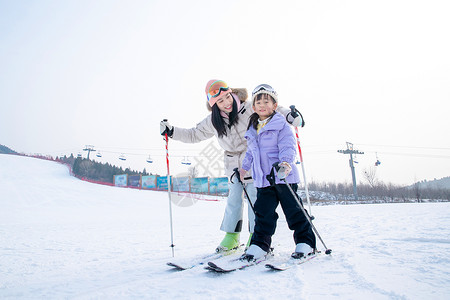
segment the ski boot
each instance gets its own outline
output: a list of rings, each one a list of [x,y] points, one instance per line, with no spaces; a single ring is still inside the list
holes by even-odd
[[[244,261],[252,262],[257,260],[267,255],[269,253],[265,251],[258,246],[254,244],[253,244],[249,246],[249,247],[246,251],[239,259],[239,260]]]
[[[240,234],[239,232],[235,233],[229,233],[227,232],[224,238],[220,244],[216,249],[216,253],[219,253],[229,251],[235,249],[239,247],[239,240]]]
[[[314,252],[314,249],[312,247],[305,243],[300,243],[296,245],[295,252],[290,256],[294,259],[300,259],[304,257],[309,255]]]

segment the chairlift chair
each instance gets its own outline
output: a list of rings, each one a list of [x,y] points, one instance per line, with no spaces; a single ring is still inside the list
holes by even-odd
[[[123,155],[125,154],[121,154],[119,157],[120,160],[125,161],[126,159],[127,158]]]
[[[185,165],[191,165],[191,163],[187,157],[185,157],[182,161],[181,163]]]
[[[150,155],[149,155],[146,161],[148,162],[146,163],[153,163],[153,161]]]
[[[377,152],[376,154],[376,159],[375,166],[379,166],[381,163],[378,158]]]

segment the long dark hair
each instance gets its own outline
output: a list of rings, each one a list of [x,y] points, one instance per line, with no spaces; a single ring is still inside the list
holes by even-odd
[[[220,138],[224,136],[227,136],[227,129],[226,127],[230,128],[235,124],[237,123],[239,114],[237,107],[236,99],[235,99],[232,94],[233,100],[233,108],[231,112],[229,114],[229,124],[227,125],[223,119],[222,115],[220,114],[220,110],[217,105],[218,104],[213,105],[212,109],[212,113],[211,117],[212,123],[218,134],[219,139]]]
[[[259,116],[255,111],[250,117],[249,119],[249,123],[247,129],[247,130],[251,128],[252,127],[255,129],[257,129],[258,124]],[[265,98],[269,98],[273,101],[274,105],[276,102],[273,97],[267,94],[258,94],[255,98],[253,102],[253,105],[255,101],[259,100],[264,97]],[[271,118],[275,115],[276,111],[275,111],[269,116],[269,120]]]

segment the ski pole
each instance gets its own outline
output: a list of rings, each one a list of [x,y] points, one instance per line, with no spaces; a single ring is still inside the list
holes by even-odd
[[[235,176],[236,176],[241,184],[243,188],[245,194],[249,204],[254,214],[255,212],[255,210],[253,204],[252,204],[249,196],[244,185],[244,184],[240,178],[239,170],[238,168],[234,168],[233,170],[234,172],[230,179],[230,180],[233,184],[232,177]],[[250,176],[249,178],[251,178]]]
[[[289,183],[286,182],[286,178],[280,178],[281,180],[285,182],[292,195],[296,200],[300,207],[300,209],[303,213],[310,224],[313,230],[317,236],[319,238],[325,249],[325,254],[331,254],[332,250],[326,247],[325,243],[324,242],[319,233],[315,227],[312,222],[312,220],[308,214],[304,209],[303,206],[300,201],[297,194],[295,193]],[[273,169],[274,167],[276,171],[278,171],[280,167],[278,166],[279,162],[273,164]]]
[[[172,204],[171,197],[171,183],[170,176],[169,161],[168,142],[168,135],[166,131],[165,135],[166,145],[166,153],[167,173],[168,190],[169,204],[170,223],[171,239],[171,243],[170,247],[172,248],[172,255],[174,258],[174,246],[175,246],[173,242],[173,226],[172,213],[172,209],[171,202]],[[163,120],[167,122],[167,118]]]
[[[307,181],[304,164],[302,154],[300,143],[300,141],[297,127],[295,127],[296,138],[299,152],[300,161],[302,169],[303,176],[305,189],[306,196],[309,210],[309,214],[310,214],[312,219],[314,219],[313,215],[312,217],[311,206],[310,201],[308,188]],[[301,115],[297,109],[296,111],[295,105],[291,105],[290,107],[291,111],[291,114],[294,118],[300,115],[301,117]],[[302,124],[303,122],[303,117],[302,119]]]

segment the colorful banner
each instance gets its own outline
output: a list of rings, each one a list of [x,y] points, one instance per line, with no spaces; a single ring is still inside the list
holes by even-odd
[[[142,176],[142,188],[145,189],[156,189],[157,185],[156,184],[157,175],[150,175],[146,176]]]
[[[127,185],[127,174],[124,174],[120,175],[114,175],[114,185],[117,186],[122,187],[126,187]]]
[[[167,190],[168,188],[167,176],[158,176],[157,179],[157,189],[160,190]]]
[[[173,191],[180,192],[189,192],[190,190],[190,178],[188,177],[175,177],[174,176],[172,185],[173,187]]]
[[[192,178],[191,181],[191,192],[194,193],[208,193],[208,177],[202,177],[200,178]]]
[[[141,175],[129,175],[128,178],[128,186],[133,187],[140,187],[141,185]]]
[[[228,177],[220,177],[218,178],[210,178],[209,185],[209,192],[210,194],[227,195],[229,190],[228,181]]]

